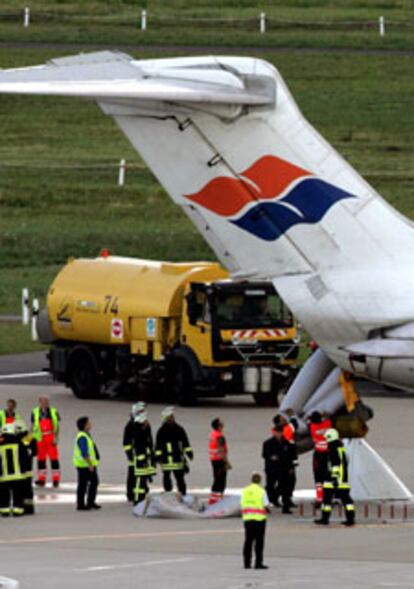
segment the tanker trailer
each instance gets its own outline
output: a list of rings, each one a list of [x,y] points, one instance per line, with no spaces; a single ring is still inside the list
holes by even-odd
[[[55,380],[65,383],[78,398],[96,398],[103,394],[117,394],[127,390],[140,398],[160,398],[179,404],[191,404],[199,397],[225,396],[232,394],[252,394],[257,404],[275,405],[294,375],[299,348],[298,331],[294,319],[269,282],[239,282],[230,280],[227,272],[214,262],[171,263],[111,256],[105,252],[96,259],[70,259],[58,274],[48,290],[46,309],[40,313],[38,328],[40,341],[51,345],[49,353],[49,369]]]

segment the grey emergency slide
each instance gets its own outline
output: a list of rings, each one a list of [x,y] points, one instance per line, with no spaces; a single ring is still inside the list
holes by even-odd
[[[319,349],[312,354],[298,374],[282,401],[280,408],[282,412],[292,408],[296,414],[306,419],[313,411],[326,412],[330,414],[335,414],[344,404],[344,400],[339,382],[339,376],[340,370],[327,356],[323,350]],[[300,427],[303,432],[308,431],[306,426],[303,422]]]
[[[175,519],[203,519],[235,517],[240,517],[240,496],[234,495],[227,495],[220,501],[213,505],[204,505],[194,496],[188,496],[182,497],[178,494],[173,492],[171,493],[149,494],[144,501],[137,504],[133,509],[133,514],[137,517]]]

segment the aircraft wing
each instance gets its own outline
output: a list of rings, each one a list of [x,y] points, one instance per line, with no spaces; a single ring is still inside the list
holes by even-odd
[[[214,70],[204,67],[168,67],[168,59],[165,68],[147,69],[139,62],[134,61],[131,57],[117,52],[104,51],[91,54],[53,60],[42,66],[0,71],[0,93],[7,94],[47,95],[91,98],[100,101],[122,100],[123,104],[143,101],[243,105],[259,105],[273,104],[275,97],[274,87],[269,86],[268,78],[258,75],[239,75],[228,69]]]

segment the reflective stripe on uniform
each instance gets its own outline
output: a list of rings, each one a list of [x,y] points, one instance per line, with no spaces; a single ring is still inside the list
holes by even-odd
[[[0,446],[0,482],[7,482],[25,479],[25,473],[23,472],[20,464],[19,447],[18,442],[13,444],[7,444]]]
[[[260,485],[253,483],[243,489],[240,506],[243,520],[246,521],[264,521],[267,517],[267,512],[264,505],[265,491]]]

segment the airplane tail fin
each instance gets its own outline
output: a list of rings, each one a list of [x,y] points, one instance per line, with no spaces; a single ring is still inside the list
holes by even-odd
[[[95,99],[106,113],[113,117],[172,197],[190,217],[227,267],[244,275],[277,277],[288,274],[317,272],[327,268],[361,261],[361,251],[366,262],[380,250],[387,256],[396,244],[396,231],[412,230],[305,120],[277,70],[267,62],[249,58],[217,57],[135,61],[123,53],[105,51],[85,55],[56,59],[41,67],[0,71],[0,93],[16,93],[79,96]]]
[[[393,269],[401,254],[401,242],[414,246],[412,225],[389,206],[376,192],[320,135],[302,115],[278,71],[267,62],[251,58],[225,57],[204,57],[135,61],[124,53],[103,52],[54,60],[42,67],[0,71],[0,93],[15,93],[81,96],[96,100],[105,113],[112,116],[173,199],[192,220],[225,266],[237,277],[273,278],[277,287],[294,312],[300,317],[303,304],[325,307],[304,325],[312,333],[311,322],[339,312],[341,341],[362,341],[366,335],[358,326],[348,305],[347,285],[341,284],[342,301],[338,300],[339,294],[337,270],[352,271],[352,281],[359,274],[368,289],[372,287],[372,278],[363,271],[375,267],[379,260]],[[319,341],[329,337],[319,329]]]

